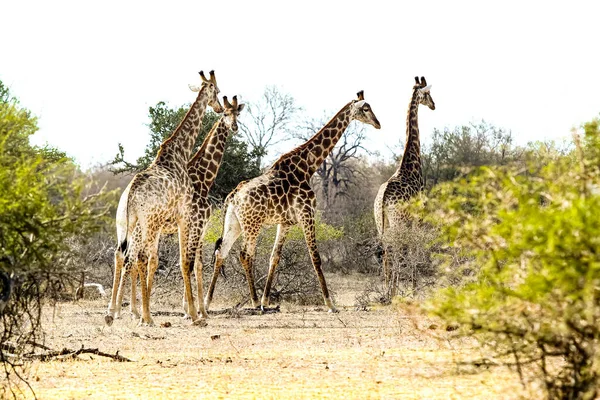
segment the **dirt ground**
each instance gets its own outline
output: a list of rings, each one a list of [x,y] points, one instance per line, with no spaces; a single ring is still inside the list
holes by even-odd
[[[163,315],[154,315],[155,327],[139,327],[127,312],[109,328],[103,324],[107,301],[103,299],[61,304],[48,312],[46,326],[46,344],[54,348],[93,348],[127,357],[134,362],[117,362],[104,357],[83,355],[74,360],[35,363],[30,370],[30,380],[39,399],[143,399],[242,398],[277,399],[283,398],[410,399],[500,399],[537,398],[523,389],[516,375],[504,368],[476,369],[458,366],[457,361],[479,356],[473,343],[448,339],[451,335],[433,321],[423,317],[410,317],[396,306],[373,306],[367,311],[356,311],[353,300],[366,284],[361,276],[345,277],[329,276],[328,281],[337,294],[338,314],[329,314],[324,307],[281,304],[281,312],[267,315],[211,315],[206,327],[189,326],[189,322],[174,314],[180,309],[153,303],[152,310]],[[217,298],[212,310],[233,306]],[[168,321],[171,327],[160,327]]]

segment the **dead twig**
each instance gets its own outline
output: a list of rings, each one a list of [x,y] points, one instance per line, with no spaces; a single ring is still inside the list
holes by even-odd
[[[82,345],[81,349],[75,350],[64,348],[60,350],[47,351],[46,353],[33,353],[24,355],[25,358],[32,359],[36,359],[42,361],[51,361],[57,359],[75,358],[82,354],[92,354],[113,359],[113,360],[121,362],[130,362],[134,361],[120,355],[119,355],[118,351],[114,354],[107,353],[95,348],[86,348]]]

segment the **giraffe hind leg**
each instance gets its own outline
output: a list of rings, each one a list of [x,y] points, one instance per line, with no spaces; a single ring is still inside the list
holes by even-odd
[[[114,320],[116,314],[117,304],[117,295],[121,277],[121,272],[123,268],[124,264],[124,254],[121,250],[120,246],[115,250],[114,257],[114,268],[113,285],[111,293],[111,299],[109,303],[107,313],[105,316],[105,321],[106,325],[111,326]]]
[[[253,261],[255,253],[256,245],[256,238],[253,234],[253,236],[246,236],[244,239],[244,245],[242,250],[240,253],[240,261],[245,272],[249,288],[252,303],[254,308],[259,308],[260,305],[256,291],[254,278],[254,274]]]
[[[279,263],[280,258],[282,249],[284,244],[289,227],[280,224],[278,225],[276,237],[275,242],[271,256],[269,269],[264,291],[261,301],[261,307],[264,311],[265,308],[269,306],[270,300],[270,293],[276,269]]]
[[[215,250],[213,254],[213,272],[209,288],[205,296],[204,303],[205,310],[208,312],[214,293],[218,276],[223,267],[224,260],[228,255],[233,245],[242,232],[240,223],[233,209],[233,205],[229,205],[226,213],[223,237],[218,239],[216,243]]]
[[[300,221],[304,234],[308,250],[310,254],[314,269],[320,284],[325,304],[327,306],[330,313],[334,313],[338,312],[330,297],[325,278],[322,270],[320,254],[316,245],[316,238],[315,229],[314,214],[311,210],[305,212],[300,219]]]

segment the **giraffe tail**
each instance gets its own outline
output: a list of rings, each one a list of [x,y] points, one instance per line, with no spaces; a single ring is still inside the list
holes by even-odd
[[[212,258],[211,263],[214,267],[215,266],[217,250],[218,251],[220,250],[222,245],[223,239],[221,236],[220,238],[218,238],[215,244],[215,249],[214,249]],[[224,279],[227,279],[224,269],[226,268],[220,267],[220,272]]]
[[[121,195],[118,206],[116,216],[117,244],[117,248],[125,257],[129,246],[128,235],[129,237],[129,230],[132,225],[130,220],[131,216],[129,213],[130,209],[129,205],[130,199],[130,193],[131,187],[135,178],[134,178]]]

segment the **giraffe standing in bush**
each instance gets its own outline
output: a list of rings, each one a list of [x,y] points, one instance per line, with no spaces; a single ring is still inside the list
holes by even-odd
[[[385,234],[395,229],[403,220],[403,215],[397,208],[398,204],[406,201],[423,190],[425,183],[422,170],[420,147],[420,138],[418,126],[418,110],[420,103],[435,111],[435,104],[430,93],[431,85],[427,85],[425,77],[415,77],[415,83],[408,109],[407,118],[406,144],[403,156],[399,167],[392,177],[380,187],[374,203],[374,211],[376,224],[383,249],[383,270],[386,287],[390,290],[391,270],[389,255],[390,248],[385,244]]]
[[[194,187],[190,242],[190,249],[189,253],[191,257],[189,272],[195,269],[199,302],[199,310],[203,317],[207,317],[203,301],[202,272],[202,245],[211,211],[208,194],[217,176],[221,163],[229,133],[238,131],[237,119],[245,104],[238,104],[237,96],[233,97],[231,104],[225,95],[223,98],[224,110],[223,114],[215,123],[199,148],[188,164],[188,172]],[[114,313],[117,319],[120,315],[120,311],[124,292],[123,288],[126,272],[131,269],[131,299],[130,308],[132,313],[139,316],[137,309],[136,288],[137,270],[126,263],[121,273]],[[167,234],[173,234],[177,232],[177,225],[172,221],[168,221],[160,233]],[[141,229],[135,229],[130,242],[133,250],[140,244]],[[148,290],[151,294],[153,278],[156,270],[148,272]],[[184,297],[184,309],[187,314],[190,310]],[[112,319],[106,321],[111,325]]]
[[[199,320],[194,304],[189,272],[190,262],[189,249],[193,193],[194,189],[188,171],[188,165],[207,105],[211,106],[218,113],[224,111],[218,99],[218,89],[214,73],[212,70],[208,80],[201,71],[202,84],[200,88],[191,89],[199,92],[197,98],[180,124],[169,138],[163,142],[153,163],[145,170],[136,174],[121,196],[117,212],[116,220],[118,241],[115,253],[115,269],[112,295],[105,321],[110,324],[114,317],[116,293],[121,277],[121,273],[126,257],[130,258],[140,277],[142,300],[142,316],[139,324],[153,325],[149,305],[149,285],[148,272],[156,270],[158,262],[158,243],[161,231],[166,224],[173,223],[177,225],[179,238],[180,264],[184,282],[184,296],[189,308],[188,312],[194,324]],[[137,246],[132,246],[133,234],[134,229],[139,229],[139,238],[136,239]]]
[[[218,240],[215,251],[215,261],[212,280],[205,299],[205,309],[209,308],[220,269],[232,246],[241,233],[244,237],[240,260],[246,274],[253,306],[258,308],[259,304],[254,284],[253,263],[257,238],[262,226],[266,224],[279,224],[270,261],[270,266],[261,304],[263,308],[269,305],[269,295],[275,271],[279,261],[283,244],[290,228],[297,223],[301,225],[316,274],[319,280],[324,300],[330,312],[336,311],[329,294],[321,266],[321,260],[315,241],[315,217],[316,201],[315,194],[309,185],[310,179],[329,154],[352,120],[357,120],[371,125],[378,129],[381,125],[360,91],[357,99],[345,105],[324,127],[305,143],[279,158],[264,174],[251,180],[242,182],[226,197],[223,237]]]

